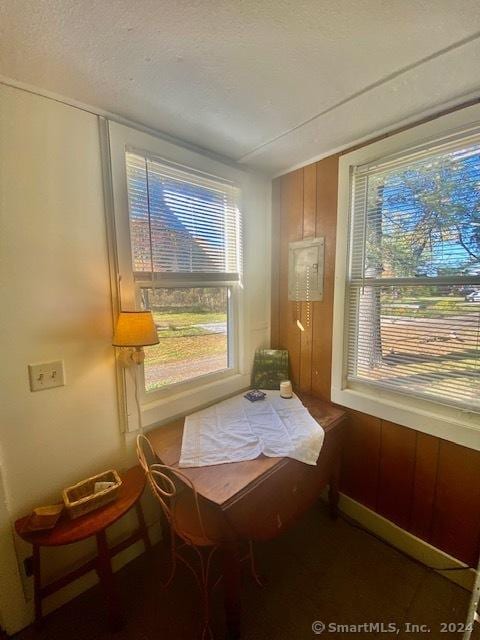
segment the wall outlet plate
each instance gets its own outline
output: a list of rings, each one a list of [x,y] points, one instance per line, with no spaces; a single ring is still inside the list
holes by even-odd
[[[28,365],[30,388],[31,391],[38,391],[65,385],[65,378],[63,361],[62,360],[46,363]]]

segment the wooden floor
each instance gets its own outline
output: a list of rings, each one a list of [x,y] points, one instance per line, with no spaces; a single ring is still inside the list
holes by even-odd
[[[383,622],[399,625],[400,633],[325,631],[321,638],[350,638],[355,639],[383,637],[440,639],[461,638],[461,633],[441,633],[440,623],[463,623],[469,596],[464,590],[341,519],[333,523],[322,508],[316,508],[307,514],[297,526],[281,538],[267,544],[257,546],[257,556],[261,571],[270,583],[262,590],[245,574],[243,606],[245,640],[305,640],[320,637],[312,632],[312,622],[317,621],[346,625]],[[128,622],[122,631],[112,635],[105,629],[101,595],[97,586],[49,616],[41,633],[30,627],[16,636],[18,640],[193,640],[198,637],[199,619],[199,598],[190,575],[181,566],[173,585],[165,592],[158,587],[158,578],[166,570],[164,550],[158,545],[149,556],[143,555],[116,574]],[[215,639],[224,639],[224,625],[222,613],[222,589],[220,583],[213,596],[213,630]],[[406,632],[406,622],[413,624],[427,624],[431,633]]]

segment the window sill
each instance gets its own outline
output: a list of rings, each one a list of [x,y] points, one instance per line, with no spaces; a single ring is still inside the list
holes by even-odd
[[[404,396],[380,389],[366,388],[362,385],[352,385],[351,388],[340,389],[332,386],[332,402],[427,434],[444,439],[475,450],[480,450],[480,414],[471,411],[458,409],[411,397]]]
[[[151,402],[145,403],[141,406],[141,412],[143,427],[149,428],[183,416],[236,393],[239,393],[250,386],[250,374],[229,373],[221,379],[213,381],[166,395]]]

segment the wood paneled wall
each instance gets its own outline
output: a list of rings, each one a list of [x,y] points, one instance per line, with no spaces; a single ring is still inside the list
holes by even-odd
[[[349,421],[340,489],[346,494],[419,537],[470,565],[476,565],[480,548],[480,453],[423,433],[354,411],[349,411]],[[332,345],[333,302],[338,176],[338,156],[333,156],[275,179],[273,185],[272,344],[273,348],[289,349],[292,381],[300,389],[330,400]],[[315,235],[325,237],[324,301],[311,303],[310,314],[306,303],[288,302],[288,242]],[[295,322],[300,320],[306,330],[301,332]]]

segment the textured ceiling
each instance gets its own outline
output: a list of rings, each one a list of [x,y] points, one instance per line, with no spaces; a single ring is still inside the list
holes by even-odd
[[[4,0],[0,5],[0,74],[119,115],[273,174],[434,109],[480,91],[480,2],[474,0],[105,0]]]

